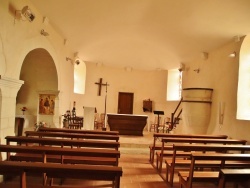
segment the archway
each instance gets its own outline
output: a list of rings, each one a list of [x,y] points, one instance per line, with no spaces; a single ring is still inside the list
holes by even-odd
[[[58,119],[58,110],[54,110],[52,114],[39,114],[39,96],[41,93],[50,95],[55,94],[57,99],[58,89],[58,77],[55,64],[53,58],[48,52],[48,51],[42,48],[36,48],[28,53],[24,59],[21,69],[20,75],[19,79],[24,81],[24,83],[20,89],[17,95],[16,106],[16,112],[17,116],[22,116],[26,118],[25,129],[34,129],[34,124],[38,121],[42,121],[46,122],[49,126],[54,126],[54,120],[57,116]],[[21,109],[26,106],[27,110],[23,113]]]

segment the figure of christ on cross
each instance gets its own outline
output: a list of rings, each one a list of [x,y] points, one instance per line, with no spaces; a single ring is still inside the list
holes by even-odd
[[[95,85],[96,83],[99,87],[98,88],[98,96],[101,96],[101,92],[102,86],[106,86],[107,88],[108,84],[106,83],[107,84],[102,83],[102,79],[101,77],[99,82],[95,82]]]

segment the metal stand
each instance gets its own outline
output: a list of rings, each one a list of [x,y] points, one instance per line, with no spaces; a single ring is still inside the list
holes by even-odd
[[[164,115],[164,111],[154,111],[154,114],[158,115],[157,129],[156,131],[158,134],[159,130],[158,128],[159,128],[160,115]]]

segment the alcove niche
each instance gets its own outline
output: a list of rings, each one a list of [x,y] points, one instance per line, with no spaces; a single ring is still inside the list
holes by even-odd
[[[55,64],[53,59],[46,49],[38,48],[29,52],[26,56],[23,62],[20,73],[20,80],[24,80],[24,84],[21,87],[17,95],[16,106],[16,117],[24,117],[25,121],[24,126],[24,131],[34,129],[35,122],[43,121],[51,126],[55,126],[59,122],[58,117],[59,117],[58,110],[58,78],[56,69]],[[56,99],[54,108],[53,113],[47,114],[39,114],[39,100],[40,94],[48,94],[56,96],[55,99]],[[24,106],[28,109],[24,112],[21,110]]]

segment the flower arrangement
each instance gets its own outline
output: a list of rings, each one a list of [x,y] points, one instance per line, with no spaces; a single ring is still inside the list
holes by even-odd
[[[28,108],[24,106],[25,107],[20,108],[23,113],[24,115],[24,113]]]
[[[48,125],[44,122],[40,121],[41,122],[35,123],[34,130],[37,131],[38,131],[40,127],[45,127]]]

